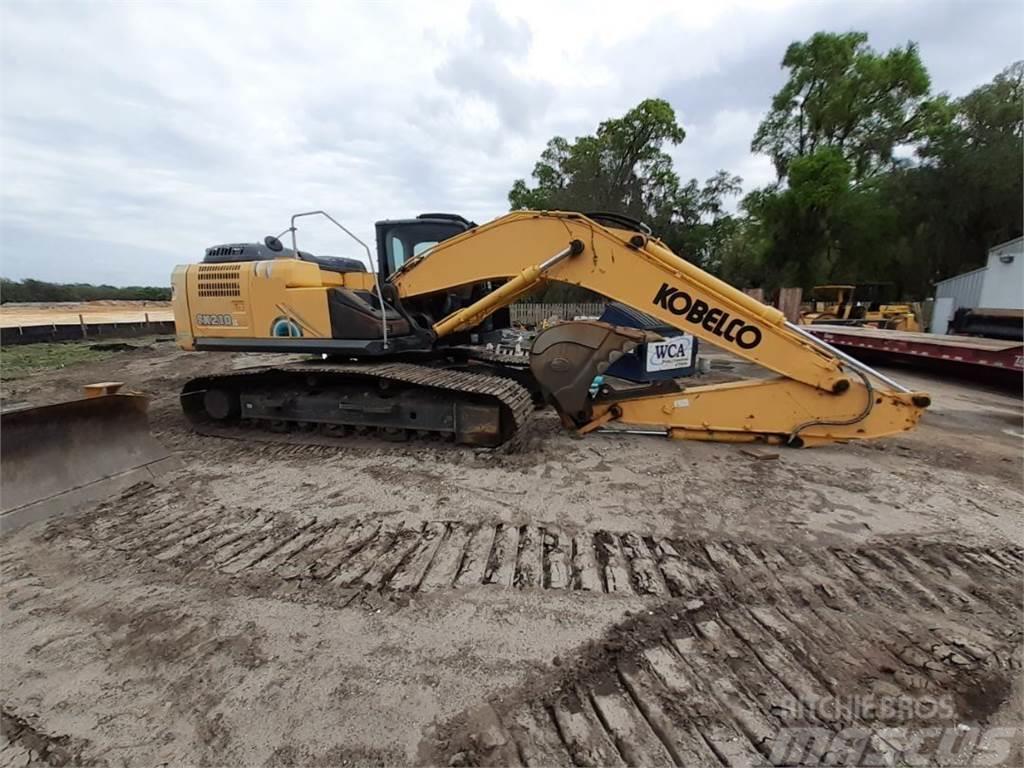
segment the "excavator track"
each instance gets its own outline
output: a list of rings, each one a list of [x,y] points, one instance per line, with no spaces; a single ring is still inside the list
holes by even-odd
[[[520,354],[490,350],[479,347],[455,347],[451,350],[464,354],[469,359],[512,369],[528,369],[530,364],[530,355],[528,350]]]
[[[447,348],[447,352],[455,359],[462,360],[488,374],[513,380],[530,392],[535,408],[543,408],[547,403],[547,398],[530,368],[530,355],[528,350],[518,354],[502,351],[490,350],[477,346]]]
[[[286,443],[337,444],[337,439],[353,433],[372,434],[388,440],[404,440],[415,436],[439,435],[464,444],[515,451],[520,446],[535,405],[528,390],[506,377],[399,362],[372,364],[299,363],[262,367],[193,379],[186,383],[181,394],[182,409],[199,433],[238,439],[268,439]]]

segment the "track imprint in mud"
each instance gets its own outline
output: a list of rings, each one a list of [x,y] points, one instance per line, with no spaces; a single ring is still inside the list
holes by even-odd
[[[175,505],[176,491],[142,484],[88,514],[50,526],[44,535],[89,560],[93,553],[109,564],[111,552],[149,569],[180,576],[197,571],[252,582],[269,589],[294,582],[323,587],[326,601],[368,590],[405,593],[489,585],[511,589],[563,590],[585,593],[664,598],[680,596],[761,603],[818,603],[838,610],[876,605],[949,611],[972,610],[977,606],[1016,609],[1024,560],[1023,548],[983,549],[914,541],[849,548],[814,549],[770,546],[740,541],[680,540],[629,532],[561,530],[555,526],[494,524],[472,525],[451,521],[432,521],[407,527],[393,519],[346,522],[234,508],[189,508]]]
[[[719,605],[674,599],[613,630],[574,661],[466,712],[431,732],[421,746],[421,762],[430,765],[624,766],[873,765],[1008,765],[1013,742],[1021,737],[1020,725],[986,730],[984,721],[1005,701],[1013,678],[1020,674],[1020,606],[1013,616],[991,611],[967,614],[957,611],[838,610],[822,605]]]
[[[81,753],[89,744],[74,740],[67,736],[55,736],[45,733],[23,718],[5,707],[0,714],[0,766],[50,765],[55,766],[81,763]]]
[[[496,691],[479,705],[437,727],[422,744],[421,757],[427,764],[659,765],[871,764],[874,759],[912,761],[932,746],[916,736],[931,727],[938,738],[968,728],[970,750],[989,748],[975,738],[1006,699],[1020,667],[1024,547],[983,548],[909,540],[843,548],[776,546],[741,540],[683,540],[638,532],[565,530],[551,526],[432,521],[408,526],[395,519],[337,521],[261,510],[197,505],[175,488],[142,483],[89,513],[49,523],[42,534],[49,545],[95,576],[133,569],[151,579],[343,607],[355,599],[470,588],[578,595],[580,599],[624,597],[635,615],[512,690]],[[20,557],[2,560],[8,606],[30,609],[42,588]],[[891,718],[861,707],[862,702],[929,701],[935,716]]]

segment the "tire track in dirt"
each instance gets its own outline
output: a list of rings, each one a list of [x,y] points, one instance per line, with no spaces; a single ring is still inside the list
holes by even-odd
[[[911,612],[885,607],[835,609],[819,601],[798,605],[743,604],[727,599],[714,604],[674,597],[638,618],[628,620],[566,662],[432,730],[421,746],[420,762],[433,765],[656,765],[869,765],[912,764],[938,745],[943,734],[924,730],[940,726],[959,734],[954,750],[960,764],[991,757],[977,741],[961,738],[965,722],[973,733],[1001,705],[1020,666],[1021,606],[1012,615],[982,607],[969,613],[947,603]],[[902,702],[902,709],[885,712],[885,702]]]
[[[544,524],[470,524],[445,519],[407,525],[396,519],[342,521],[252,509],[184,504],[176,490],[141,484],[87,514],[54,522],[42,534],[52,544],[66,543],[76,558],[117,569],[126,562],[176,578],[193,573],[238,581],[269,591],[301,581],[304,594],[348,601],[358,592],[413,593],[487,585],[500,589],[555,590],[658,599],[677,597],[728,600],[746,604],[819,604],[837,610],[887,608],[949,612],[983,610],[1018,610],[1024,555],[1021,547],[981,548],[912,540],[847,548],[810,549],[725,540],[682,540],[636,532],[570,531]]]

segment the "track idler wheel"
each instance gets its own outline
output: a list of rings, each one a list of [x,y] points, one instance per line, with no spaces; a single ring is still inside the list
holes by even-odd
[[[238,418],[240,411],[240,406],[238,393],[230,389],[212,388],[205,391],[203,395],[203,407],[208,416],[218,421],[232,421]]]
[[[533,342],[530,358],[530,369],[545,394],[563,417],[577,427],[583,426],[591,420],[590,387],[595,377],[603,373],[624,354],[631,352],[641,344],[662,339],[657,334],[632,328],[620,327],[597,321],[575,321],[558,324],[540,333]]]

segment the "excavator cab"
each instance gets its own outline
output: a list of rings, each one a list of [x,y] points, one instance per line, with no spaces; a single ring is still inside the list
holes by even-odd
[[[437,244],[475,228],[477,224],[457,214],[443,213],[424,213],[413,219],[385,220],[376,223],[378,273],[387,293],[392,276],[409,261],[424,254]],[[441,294],[405,301],[405,308],[416,321],[426,327],[458,310],[467,306],[495,288],[497,284],[486,283],[450,289]],[[448,339],[447,343],[456,345],[472,341],[474,336],[478,339],[484,334],[500,334],[501,329],[511,327],[511,316],[509,308],[502,308],[489,317],[479,326]]]
[[[377,257],[379,277],[384,281],[389,280],[390,276],[410,259],[423,253],[435,245],[470,229],[478,225],[457,214],[439,213],[424,213],[413,219],[385,220],[376,222]]]

